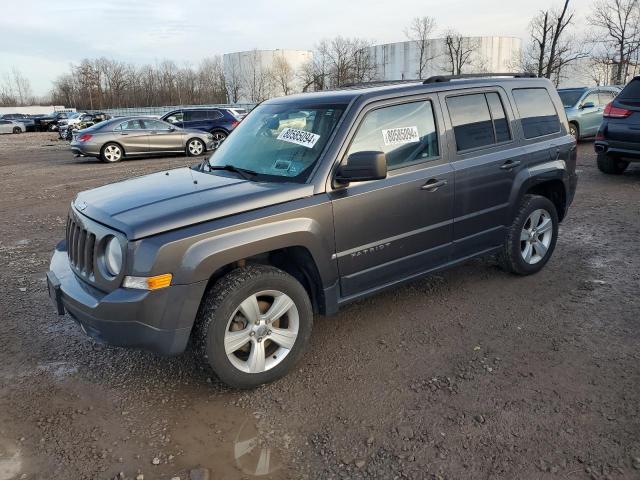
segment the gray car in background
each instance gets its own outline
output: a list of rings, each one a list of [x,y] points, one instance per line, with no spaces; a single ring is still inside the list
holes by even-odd
[[[24,124],[20,122],[14,120],[4,119],[0,119],[0,134],[8,133],[12,133],[17,134],[25,132],[26,128]]]
[[[91,127],[74,133],[70,146],[73,153],[78,156],[90,156],[99,158],[105,162],[114,163],[123,158],[158,154],[175,153],[184,153],[189,156],[199,156],[214,148],[214,139],[212,134],[198,130],[182,129],[163,121],[147,117],[121,117],[102,122]]]

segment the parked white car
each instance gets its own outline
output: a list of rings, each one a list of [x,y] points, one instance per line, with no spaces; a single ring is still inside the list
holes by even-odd
[[[0,134],[8,133],[12,133],[17,134],[22,133],[26,131],[26,126],[22,123],[17,121],[11,120],[0,119]]]

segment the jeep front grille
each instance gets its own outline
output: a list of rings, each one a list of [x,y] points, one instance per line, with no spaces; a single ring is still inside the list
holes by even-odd
[[[72,267],[79,273],[88,277],[93,275],[96,240],[96,235],[86,230],[70,216],[67,222],[66,237],[68,256]]]

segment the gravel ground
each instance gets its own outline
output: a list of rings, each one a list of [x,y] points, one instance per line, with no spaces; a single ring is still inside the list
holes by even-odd
[[[501,272],[492,259],[480,260],[348,306],[334,317],[316,319],[311,348],[297,369],[279,382],[248,392],[236,392],[221,385],[187,353],[174,359],[100,345],[85,337],[69,318],[55,315],[46,292],[44,276],[53,247],[62,236],[68,205],[76,192],[126,177],[194,163],[183,157],[138,160],[109,165],[73,157],[53,133],[0,136],[0,292],[0,479],[207,479],[282,478],[367,478],[640,479],[640,260],[637,254],[640,234],[640,169],[637,165],[619,178],[598,173],[590,142],[579,144],[579,186],[575,202],[561,230],[554,257],[540,274],[522,279]]]

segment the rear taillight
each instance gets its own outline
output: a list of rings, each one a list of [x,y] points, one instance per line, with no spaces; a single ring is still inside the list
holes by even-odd
[[[612,103],[606,105],[603,113],[603,117],[610,118],[625,118],[631,115],[632,111],[624,108],[614,107]]]
[[[92,137],[92,135],[90,134],[82,134],[78,139],[78,141],[83,142],[89,141]]]
[[[237,121],[233,121],[231,124],[231,128],[234,128],[241,122]]]

